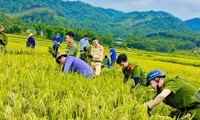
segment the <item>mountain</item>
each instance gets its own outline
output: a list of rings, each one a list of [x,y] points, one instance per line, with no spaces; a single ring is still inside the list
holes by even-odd
[[[187,20],[186,19],[185,24],[194,31],[196,32],[200,32],[200,18],[192,18],[194,19]]]
[[[15,18],[20,19],[24,22],[29,23],[39,23],[49,25],[54,25],[68,27],[85,29],[89,29],[98,33],[103,34],[113,34],[121,36],[134,35],[138,35],[145,36],[152,33],[166,31],[192,32],[192,29],[187,26],[182,20],[168,13],[160,11],[136,12],[125,13],[120,11],[118,11],[111,9],[106,9],[98,7],[94,7],[88,4],[82,2],[76,1],[76,2],[57,0],[16,0],[18,1],[12,0],[0,0],[0,11],[10,17],[14,17]]]
[[[176,17],[175,17],[168,13],[160,11],[154,12],[156,11],[150,11],[148,12],[134,12],[128,13],[117,19],[118,26],[117,27],[119,30],[122,29],[126,31],[128,31],[132,33],[135,33],[135,35],[139,35],[142,34],[146,35],[150,33],[158,32],[163,31],[172,31],[187,32],[191,32],[191,29],[186,26],[183,21]]]

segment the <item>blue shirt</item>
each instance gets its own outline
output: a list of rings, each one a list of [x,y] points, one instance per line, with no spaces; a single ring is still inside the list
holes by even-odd
[[[35,45],[35,41],[33,37],[29,37],[28,40],[29,43],[33,45],[34,48]]]
[[[85,62],[84,61],[73,56],[67,56],[65,60],[65,63],[63,67],[63,73],[68,73],[69,71],[72,72],[77,72],[77,73],[82,75],[83,76],[87,76],[93,74],[93,72],[89,65]]]
[[[110,56],[111,60],[116,60],[116,52],[112,47],[110,50],[110,53],[112,53]]]
[[[107,67],[110,68],[110,59],[108,57],[107,62]]]
[[[81,39],[79,43],[80,45],[80,50],[83,50],[83,48],[89,45],[89,41],[84,39],[85,38]]]
[[[56,41],[54,42],[58,42],[62,43],[62,39],[59,37],[54,36],[52,40],[53,42]]]

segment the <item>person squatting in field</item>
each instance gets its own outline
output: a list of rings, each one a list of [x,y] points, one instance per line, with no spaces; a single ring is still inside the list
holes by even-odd
[[[67,73],[72,72],[70,73],[76,72],[81,75],[89,79],[92,79],[93,77],[93,72],[89,65],[85,62],[84,61],[73,56],[70,56],[66,54],[58,53],[56,57],[56,61],[58,64],[62,64],[63,66],[62,72],[65,73]]]
[[[149,112],[156,106],[162,102],[172,107],[177,109],[176,111],[172,111],[170,114],[170,117],[176,117],[176,119],[179,119],[186,114],[191,114],[191,116],[193,116],[192,120],[200,120],[200,90],[198,91],[195,87],[188,83],[184,82],[184,81],[182,78],[178,77],[171,79],[166,79],[166,75],[160,70],[154,70],[150,72],[149,72],[146,78],[146,86],[150,86],[149,85],[157,92],[157,95],[154,100],[151,100],[144,105],[148,105],[148,112]]]
[[[133,82],[131,88],[131,89],[135,87],[136,85],[140,83],[144,85],[145,85],[145,74],[142,68],[139,64],[131,62],[128,61],[127,55],[122,53],[122,54],[119,55],[117,59],[117,64],[119,64],[122,69],[122,71],[124,75],[124,83],[126,83],[129,79],[133,80]]]
[[[7,43],[8,43],[6,34],[2,31],[4,31],[4,28],[1,24],[0,26],[0,53],[5,54],[6,52],[6,47]]]
[[[110,59],[109,59],[107,54],[106,53],[102,62],[102,68],[106,67],[109,68],[110,68],[111,64],[110,63]]]
[[[35,34],[31,33],[30,34],[28,37],[28,39],[26,43],[26,46],[31,48],[35,48],[35,44],[36,46],[35,42],[34,35]]]
[[[55,37],[54,35],[53,39],[52,37],[53,46],[52,46],[55,52],[58,52],[58,49],[61,43],[62,43],[62,39],[60,38],[60,34],[58,32]]]

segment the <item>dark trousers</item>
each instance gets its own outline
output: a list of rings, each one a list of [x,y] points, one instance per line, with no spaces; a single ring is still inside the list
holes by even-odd
[[[115,66],[114,65],[116,61],[117,60],[111,60],[111,66]]]

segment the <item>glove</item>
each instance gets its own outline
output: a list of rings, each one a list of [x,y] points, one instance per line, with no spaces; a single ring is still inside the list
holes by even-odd
[[[149,105],[148,108],[147,112],[149,117],[151,116],[151,113],[150,113],[152,109],[149,108]]]
[[[106,65],[102,65],[101,68],[104,68],[105,66]]]
[[[92,55],[88,55],[89,58],[93,58],[93,56]]]

